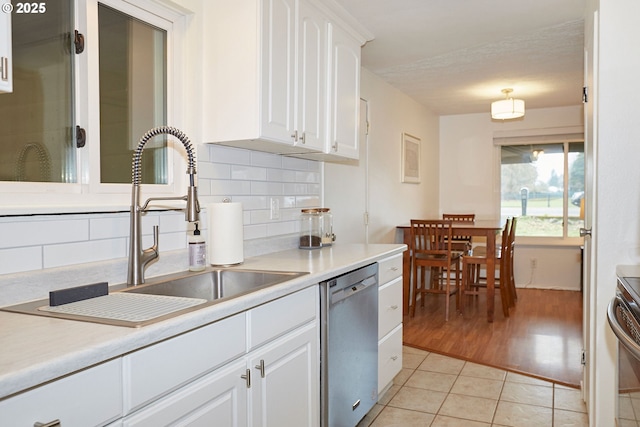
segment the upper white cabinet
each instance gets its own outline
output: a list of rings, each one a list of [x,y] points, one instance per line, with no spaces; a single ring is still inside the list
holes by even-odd
[[[364,42],[337,25],[335,15],[320,2],[309,0],[240,0],[232,2],[217,0],[203,3],[203,63],[205,75],[203,83],[203,104],[204,108],[203,141],[283,154],[306,156],[315,153],[321,158],[323,154],[331,153],[357,159],[357,117],[359,103],[352,104],[351,99],[359,100],[360,47]],[[356,123],[355,132],[351,132],[352,123]]]
[[[12,60],[11,13],[0,13],[0,93],[13,92]]]

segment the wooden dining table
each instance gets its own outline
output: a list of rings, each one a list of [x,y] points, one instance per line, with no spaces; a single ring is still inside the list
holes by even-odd
[[[455,236],[477,236],[486,237],[486,254],[487,258],[486,269],[487,307],[487,319],[490,323],[494,321],[495,301],[495,273],[496,235],[502,231],[501,220],[476,220],[472,222],[452,222],[452,234]],[[411,246],[410,229],[410,225],[401,225],[396,228],[404,235],[402,239],[409,249],[403,253],[403,313],[407,314],[409,309],[411,274],[411,263],[410,250]]]

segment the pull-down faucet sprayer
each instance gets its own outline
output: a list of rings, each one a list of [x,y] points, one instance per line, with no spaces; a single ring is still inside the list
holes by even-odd
[[[150,202],[160,200],[186,200],[185,215],[185,220],[189,222],[198,221],[200,209],[197,197],[197,189],[195,184],[196,164],[193,147],[187,136],[181,131],[174,127],[162,126],[147,131],[140,140],[134,153],[132,165],[132,193],[130,213],[130,238],[127,282],[129,286],[135,286],[144,283],[144,268],[150,262],[159,257],[158,246],[158,226],[154,226],[154,243],[150,248],[142,249],[141,223],[141,216],[147,209]],[[142,153],[145,145],[148,140],[160,134],[174,135],[183,145],[188,157],[189,186],[186,195],[181,197],[167,197],[149,198],[141,208],[140,203],[140,194]]]

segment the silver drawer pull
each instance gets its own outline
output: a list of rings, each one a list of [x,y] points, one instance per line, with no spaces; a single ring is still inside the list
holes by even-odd
[[[0,57],[0,78],[4,81],[8,81],[9,75],[9,69],[8,57]]]
[[[393,310],[396,310],[400,307],[397,305],[393,305],[389,307]]]
[[[398,356],[392,356],[391,359],[392,361],[396,361],[398,358]]]
[[[399,270],[399,268],[397,267],[391,267],[390,270],[394,272]]]
[[[61,425],[60,420],[56,420],[46,423],[35,422],[34,425],[34,427],[61,427]]]
[[[251,371],[250,369],[246,369],[246,374],[242,375],[240,377],[246,381],[246,387],[249,388],[251,387]]]
[[[258,369],[260,372],[261,378],[265,378],[265,366],[264,359],[261,359],[259,364],[255,366],[255,369]]]

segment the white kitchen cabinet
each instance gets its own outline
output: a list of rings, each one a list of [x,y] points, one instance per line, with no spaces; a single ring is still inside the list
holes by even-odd
[[[13,92],[12,48],[12,26],[11,13],[0,12],[0,93],[4,93]]]
[[[319,384],[318,343],[319,332],[317,323],[313,322],[254,352],[250,356],[247,368],[251,373],[250,399],[251,403],[251,417],[255,426],[273,427],[288,426],[318,426],[320,418],[319,407]]]
[[[154,427],[163,425],[182,426],[241,426],[248,425],[247,418],[247,392],[241,376],[245,374],[246,362],[241,359],[211,373],[165,398],[159,400],[123,420],[122,427]]]
[[[105,426],[110,422],[118,420],[122,415],[122,368],[121,359],[116,359],[62,378],[0,401],[0,424],[4,426],[33,426],[37,423],[47,424],[58,419],[61,426],[70,427]]]
[[[203,103],[206,120],[203,126],[203,142],[213,143],[303,157],[317,155],[318,160],[329,153],[328,158],[357,157],[357,126],[355,134],[356,140],[352,141],[351,123],[357,123],[358,102],[352,109],[353,94],[359,101],[359,70],[360,47],[364,40],[358,41],[334,22],[334,15],[327,10],[327,5],[314,0],[236,0],[232,5],[222,0],[204,2],[205,16],[203,58],[206,74],[203,84]],[[333,105],[338,105],[340,118],[332,128],[329,113],[333,114]],[[334,48],[329,45],[332,40],[336,42]],[[335,90],[340,91],[336,101]],[[353,68],[357,58],[357,71]]]
[[[236,426],[247,425],[250,418],[256,426],[279,426],[284,425],[317,426],[319,422],[319,371],[318,288],[314,286],[308,288],[136,352],[124,357],[125,383],[125,417],[122,425],[126,427],[148,427],[160,425],[191,426]]]
[[[402,253],[379,261],[378,275],[379,279],[378,334],[378,392],[380,396],[392,383],[393,379],[400,371],[402,367],[402,300],[403,296],[402,279]]]
[[[203,81],[205,123],[203,130],[203,141],[278,153],[291,153],[323,150],[326,128],[325,112],[326,44],[326,20],[321,13],[305,0],[237,0],[233,2],[217,0],[204,2],[207,23],[204,30],[205,69],[213,71]]]
[[[246,313],[240,313],[189,332],[132,353],[123,357],[125,395],[124,412],[128,414],[145,405],[185,385],[228,362],[243,356],[246,352]]]
[[[331,52],[330,63],[329,126],[329,145],[327,152],[336,156],[357,159],[359,155],[358,132],[360,96],[360,44],[340,27],[330,23],[329,27]]]

